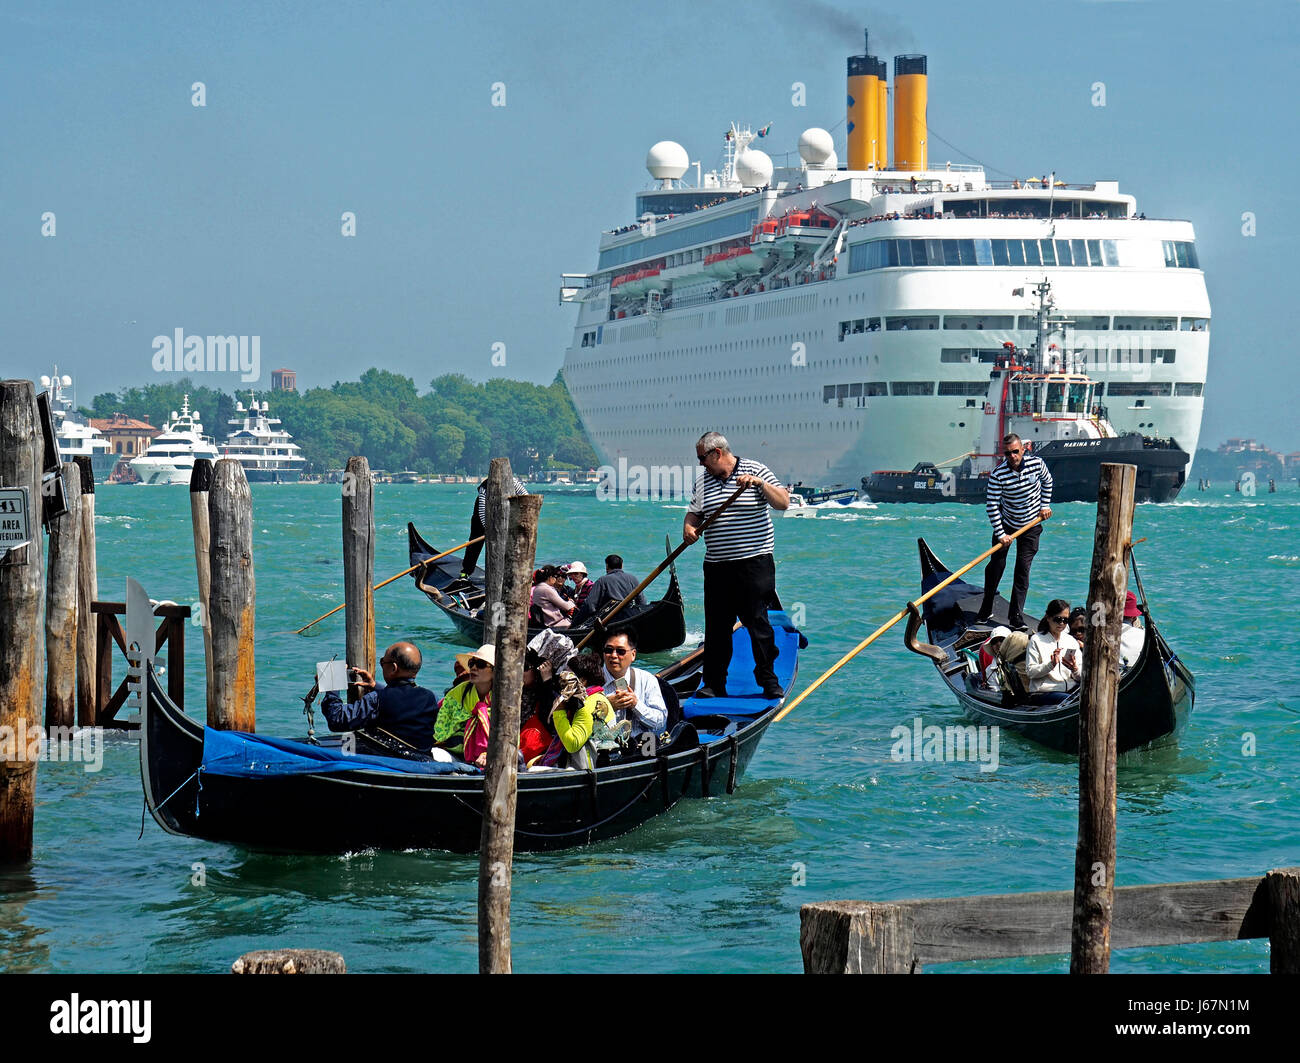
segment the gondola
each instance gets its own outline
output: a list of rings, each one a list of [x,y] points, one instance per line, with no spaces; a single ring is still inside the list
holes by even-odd
[[[412,579],[422,578],[426,586],[435,588],[439,594],[423,592],[451,620],[462,637],[474,647],[483,643],[483,622],[480,614],[484,599],[484,571],[476,566],[468,581],[458,579],[462,563],[462,555],[449,555],[431,565],[432,571],[422,576],[417,572],[412,572]],[[634,631],[639,653],[644,654],[676,649],[685,641],[686,633],[682,596],[674,565],[670,567],[670,581],[663,598],[649,603],[640,610],[625,609],[604,629],[608,635],[629,630]],[[408,522],[409,558],[412,566],[439,553]],[[578,644],[593,628],[589,623],[567,629],[563,633]],[[529,639],[544,629],[540,626],[529,625]]]
[[[968,717],[983,724],[996,725],[1062,753],[1078,753],[1079,689],[1061,703],[1042,707],[1017,702],[1012,696],[981,690],[963,649],[977,650],[993,625],[1008,625],[1008,603],[998,595],[990,624],[974,624],[984,589],[957,579],[918,609],[912,605],[904,640],[909,649],[930,659]],[[1138,595],[1147,637],[1140,657],[1119,679],[1117,709],[1117,753],[1138,748],[1182,730],[1193,707],[1196,681],[1188,668],[1169,646],[1153,621],[1139,578]],[[922,591],[928,591],[951,574],[923,540],[918,538]],[[929,643],[918,642],[917,634],[922,621],[927,627]],[[1026,615],[1025,620],[1032,632],[1038,621]]]
[[[479,848],[484,797],[482,772],[463,763],[443,764],[345,752],[340,735],[321,736],[320,744],[208,729],[177,708],[150,667],[140,735],[141,771],[146,803],[155,820],[167,832],[260,850],[335,853],[368,849],[437,849],[470,854]],[[701,699],[690,696],[700,685],[701,649],[657,673],[678,691],[686,719],[672,744],[647,757],[636,753],[592,770],[548,770],[521,772],[518,778],[515,847],[519,851],[559,850],[621,836],[672,808],[682,798],[733,794],[781,702],[763,697],[752,677],[753,658],[748,635],[738,628],[726,698]],[[804,639],[785,612],[770,612],[780,652],[774,667],[784,689],[792,688]]]

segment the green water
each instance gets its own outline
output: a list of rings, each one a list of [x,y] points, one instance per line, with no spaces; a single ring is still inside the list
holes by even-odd
[[[631,835],[583,850],[516,857],[512,928],[516,971],[798,971],[798,906],[823,899],[893,899],[1072,888],[1076,833],[1076,762],[1002,734],[996,772],[968,763],[895,763],[890,732],[899,724],[956,722],[956,711],[927,661],[904,651],[899,630],[867,650],[765,737],[736,796],[685,803]],[[97,774],[67,762],[39,766],[34,861],[26,870],[0,872],[0,968],[10,971],[220,971],[246,949],[288,946],[336,949],[354,971],[471,971],[476,969],[476,859],[431,852],[363,853],[340,857],[272,856],[165,834],[143,813],[137,743],[116,735]],[[1290,487],[1275,495],[1193,494],[1175,505],[1138,507],[1135,528],[1143,577],[1160,630],[1196,674],[1198,695],[1190,726],[1175,744],[1123,757],[1119,770],[1119,885],[1249,875],[1300,862],[1300,709],[1295,602],[1300,595],[1300,496]],[[982,510],[967,507],[880,506],[777,521],[778,590],[788,609],[799,612],[811,644],[800,661],[801,689],[917,592],[916,538],[921,535],[953,567],[981,551],[988,535]],[[341,613],[310,640],[287,633],[342,600],[338,487],[255,485],[258,729],[298,735],[314,662],[342,651]],[[191,603],[196,595],[187,492],[182,488],[113,487],[97,494],[100,598],[122,600],[126,575],[139,579],[154,598]],[[682,505],[610,502],[552,496],[543,506],[539,559],[599,564],[613,550],[640,576],[658,562],[665,534],[680,537]],[[405,568],[408,518],[436,545],[464,540],[473,488],[406,485],[377,488],[377,578]],[[1096,507],[1059,506],[1035,563],[1029,609],[1037,614],[1050,596],[1083,601]],[[448,623],[404,579],[377,593],[378,644],[411,637],[424,649],[427,670],[439,678],[460,648]],[[1267,971],[1266,942],[1233,943],[1116,952],[1117,971]],[[702,632],[700,557],[692,551],[679,564],[692,637]],[[190,629],[186,688],[191,709],[202,704],[202,642]],[[953,970],[1063,970],[1062,956],[953,966]]]

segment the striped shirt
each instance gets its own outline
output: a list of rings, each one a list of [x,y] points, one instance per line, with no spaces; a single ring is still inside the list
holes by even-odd
[[[1015,472],[1005,460],[990,474],[986,496],[986,510],[995,535],[1011,534],[1039,516],[1040,508],[1050,506],[1053,480],[1044,460],[1030,452],[1022,456],[1021,468]]]
[[[769,554],[774,551],[774,532],[769,510],[769,504],[761,489],[755,485],[741,494],[704,532],[706,544],[705,562],[739,560]],[[749,475],[776,486],[782,486],[773,473],[759,461],[738,457],[732,473],[724,482],[705,472],[695,481],[693,498],[687,512],[706,518],[720,507],[737,489],[736,477]]]
[[[475,506],[475,515],[480,523],[486,526],[486,502],[488,481],[484,480],[479,484]],[[517,477],[513,477],[513,489],[508,496],[528,494],[527,488]]]

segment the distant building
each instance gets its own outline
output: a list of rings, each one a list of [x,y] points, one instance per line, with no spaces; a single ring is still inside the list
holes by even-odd
[[[296,372],[289,369],[282,368],[271,371],[271,384],[272,390],[296,391]]]
[[[90,425],[100,430],[110,443],[113,453],[128,458],[134,457],[144,453],[153,438],[162,431],[143,421],[131,418],[119,412],[106,419],[90,419]]]

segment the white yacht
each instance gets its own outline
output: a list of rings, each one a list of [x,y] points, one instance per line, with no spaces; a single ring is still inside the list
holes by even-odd
[[[95,483],[104,483],[117,461],[110,443],[97,428],[79,422],[73,414],[74,400],[69,397],[73,379],[67,375],[60,375],[55,365],[52,376],[40,376],[40,386],[48,392],[56,439],[61,461],[71,461],[80,456],[89,456]]]
[[[1210,305],[1190,220],[1147,217],[1115,180],[1068,182],[1045,172],[1023,179],[993,180],[980,166],[930,163],[927,130],[927,58],[897,55],[892,86],[884,60],[862,54],[848,58],[847,166],[841,166],[832,135],[820,127],[803,130],[793,165],[777,166],[757,145],[772,133],[733,124],[723,139],[723,169],[705,173],[676,142],[659,142],[646,157],[653,186],[636,194],[633,221],[601,234],[595,269],[562,277],[560,299],[577,307],[577,321],[561,372],[592,443],[606,464],[667,468],[690,466],[692,442],[707,428],[723,432],[740,454],[762,460],[784,481],[855,483],[874,468],[910,468],[919,456],[963,455],[978,435],[990,372],[1008,342],[1025,349],[1035,337],[1034,287],[1049,282],[1061,313],[1072,321],[1066,351],[1096,382],[1117,433],[1169,439],[1190,456],[1198,445],[1208,361]]]
[[[298,483],[305,460],[301,455],[301,449],[281,426],[281,420],[268,416],[268,403],[264,400],[259,403],[251,392],[247,410],[242,402],[236,403],[236,413],[242,415],[227,422],[236,429],[229,433],[222,448],[222,456],[239,459],[249,483],[258,482]]]
[[[199,411],[190,411],[187,393],[183,400],[181,412],[172,411],[170,420],[153,440],[145,454],[131,461],[130,465],[145,485],[189,484],[195,458],[206,457],[214,462],[219,458],[213,439],[204,435]]]

